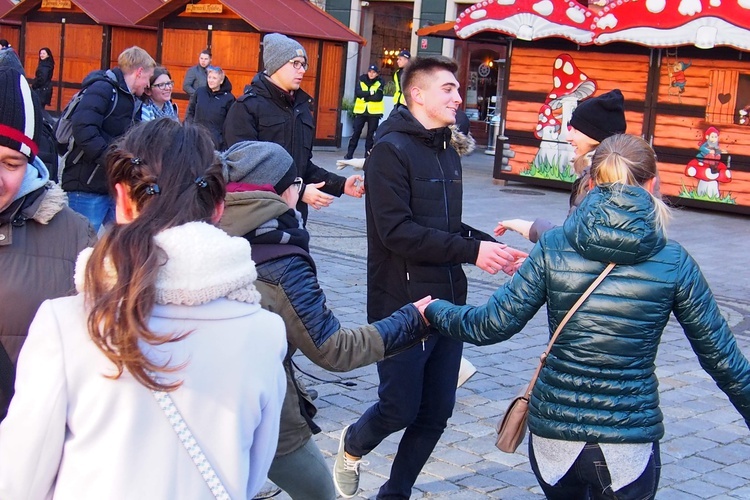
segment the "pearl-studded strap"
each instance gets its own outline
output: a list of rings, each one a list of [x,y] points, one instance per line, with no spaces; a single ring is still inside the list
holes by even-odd
[[[179,439],[195,464],[212,493],[215,498],[221,500],[231,500],[224,486],[211,465],[208,461],[169,394],[163,391],[157,391],[153,390],[151,392],[173,428]]]

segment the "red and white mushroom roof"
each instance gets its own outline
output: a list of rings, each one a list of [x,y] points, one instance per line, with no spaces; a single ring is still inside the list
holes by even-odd
[[[699,48],[711,48],[718,45],[732,46],[742,50],[750,50],[750,0],[619,0],[607,4],[593,19],[590,29],[595,33],[594,40],[595,44],[605,44],[616,41],[634,43],[649,46],[670,46],[693,45]]]
[[[481,31],[494,31],[530,41],[550,37],[565,38],[582,45],[593,44],[602,45],[613,42],[626,42],[655,47],[691,45],[701,48],[710,48],[721,45],[734,47],[741,50],[750,50],[750,0],[610,0],[602,9],[593,10],[584,7],[574,0],[484,0],[465,10],[457,19],[454,28],[459,38],[467,38]]]
[[[523,40],[533,40],[550,37],[563,37],[580,44],[592,43],[593,35],[589,28],[594,13],[574,0],[540,0],[536,1],[520,0],[485,0],[472,6],[459,15],[454,28],[459,38],[467,38],[480,31],[494,31],[514,36]]]

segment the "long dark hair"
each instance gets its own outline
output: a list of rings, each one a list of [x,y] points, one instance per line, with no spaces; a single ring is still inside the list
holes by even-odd
[[[161,118],[134,127],[112,147],[107,158],[107,169],[111,192],[118,183],[127,190],[137,212],[136,218],[128,224],[116,224],[107,231],[96,245],[86,267],[85,292],[86,304],[89,309],[88,328],[92,340],[118,368],[117,379],[126,368],[143,386],[158,390],[175,390],[181,383],[163,384],[155,380],[154,372],[175,372],[182,366],[155,365],[140,351],[140,342],[157,345],[180,340],[186,333],[167,336],[153,333],[147,325],[156,297],[155,283],[159,267],[169,258],[155,243],[154,236],[163,230],[194,221],[210,222],[218,205],[224,201],[225,184],[209,133],[202,127],[189,124],[182,125],[168,118]]]
[[[47,62],[48,61],[49,61],[53,67],[55,64],[53,54],[49,48],[47,47],[43,47],[38,51],[40,52],[43,50],[47,52],[48,56]],[[40,57],[39,61],[41,62],[42,60]]]

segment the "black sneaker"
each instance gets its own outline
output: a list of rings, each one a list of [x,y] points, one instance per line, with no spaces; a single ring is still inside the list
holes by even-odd
[[[353,155],[348,154],[344,156],[344,160],[349,160],[353,159]]]

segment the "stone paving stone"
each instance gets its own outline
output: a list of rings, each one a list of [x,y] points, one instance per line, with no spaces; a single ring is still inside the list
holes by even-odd
[[[497,474],[494,478],[502,481],[514,486],[524,488],[529,488],[538,484],[538,483],[533,473],[516,470],[510,470]]]
[[[731,491],[737,488],[743,487],[747,483],[746,479],[724,471],[718,470],[704,476],[707,481],[713,484]]]
[[[474,495],[478,493],[485,494],[508,486],[507,483],[484,475],[473,475],[458,481],[458,485],[464,488],[475,490]]]
[[[727,465],[746,460],[750,457],[750,445],[736,442],[727,445],[704,451],[699,454],[702,457]]]
[[[714,471],[722,466],[711,460],[706,459],[698,456],[692,456],[679,461],[681,466],[691,470],[702,474]]]
[[[450,447],[444,450],[443,450],[440,456],[437,460],[443,461],[449,464],[464,467],[470,466],[482,460],[482,457],[472,453],[466,452],[456,448]]]
[[[716,495],[725,494],[728,489],[714,485],[704,481],[694,480],[688,480],[674,485],[673,488],[690,493],[691,494],[697,495],[702,498],[708,498]]]

